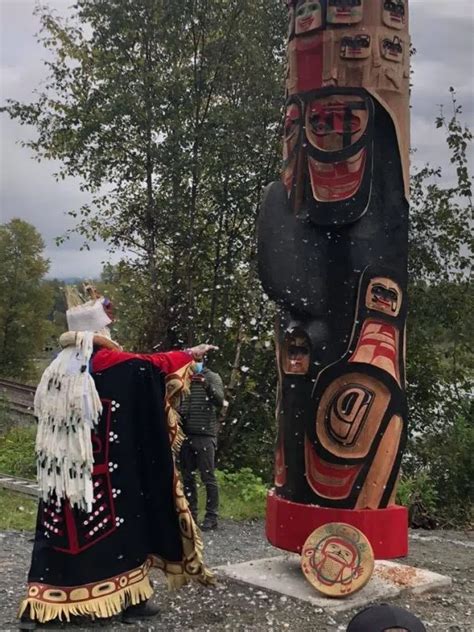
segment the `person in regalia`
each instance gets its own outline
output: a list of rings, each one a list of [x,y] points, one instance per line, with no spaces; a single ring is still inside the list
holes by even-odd
[[[170,587],[179,587],[192,578],[206,584],[213,584],[213,576],[203,562],[201,536],[189,510],[175,466],[174,455],[180,447],[182,435],[175,409],[187,388],[195,361],[216,347],[205,344],[183,351],[146,354],[127,353],[112,340],[108,328],[112,321],[111,303],[95,294],[85,302],[76,291],[68,289],[67,332],[59,339],[63,350],[44,372],[35,395],[35,414],[38,420],[36,455],[40,497],[34,545],[26,597],[19,608],[20,629],[34,629],[36,624],[56,620],[70,620],[75,617],[106,618],[121,614],[125,623],[152,616],[159,611],[148,602],[153,592],[148,573],[153,566],[164,571]]]

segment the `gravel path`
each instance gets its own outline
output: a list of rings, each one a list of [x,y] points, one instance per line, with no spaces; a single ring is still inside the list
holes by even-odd
[[[76,632],[104,630],[166,632],[270,631],[279,632],[343,632],[354,613],[344,613],[333,617],[304,602],[222,579],[216,588],[209,589],[199,586],[189,586],[175,593],[168,593],[161,577],[156,573],[156,590],[154,599],[162,607],[162,614],[151,622],[139,625],[124,625],[118,620],[104,624],[75,625],[68,628]],[[471,534],[451,531],[424,532],[416,531],[411,536],[410,555],[404,562],[449,575],[453,578],[453,586],[449,591],[427,595],[402,597],[394,602],[413,611],[424,620],[428,632],[474,632],[474,541]],[[16,630],[15,616],[18,602],[22,596],[31,550],[31,534],[9,532],[0,534],[0,632]],[[265,542],[262,521],[240,523],[222,520],[220,530],[205,534],[207,561],[211,567],[281,554]],[[62,627],[49,625],[46,629],[59,629]]]

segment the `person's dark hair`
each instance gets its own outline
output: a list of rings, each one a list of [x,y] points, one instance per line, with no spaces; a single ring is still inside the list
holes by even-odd
[[[421,620],[410,612],[402,608],[388,604],[378,604],[366,608],[355,615],[348,625],[346,632],[390,632],[394,631],[401,632],[426,632],[426,629]]]

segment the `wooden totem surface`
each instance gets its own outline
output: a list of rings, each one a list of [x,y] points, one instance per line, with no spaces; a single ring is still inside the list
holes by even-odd
[[[406,436],[406,412],[404,351],[406,310],[409,161],[409,61],[408,2],[404,0],[289,0],[287,99],[283,146],[283,168],[281,182],[272,183],[265,191],[258,227],[259,273],[266,292],[280,307],[276,333],[279,380],[277,413],[278,433],[275,461],[275,488],[277,495],[295,502],[350,509],[383,508],[392,505]]]

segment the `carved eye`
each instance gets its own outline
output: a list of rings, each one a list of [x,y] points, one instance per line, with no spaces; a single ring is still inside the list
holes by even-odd
[[[311,114],[310,117],[310,124],[314,131],[318,134],[322,134],[329,133],[332,128],[328,121],[321,118],[319,114]]]
[[[375,285],[373,288],[373,294],[377,301],[378,300],[395,303],[398,299],[398,295],[395,291],[387,288],[380,285]]]

